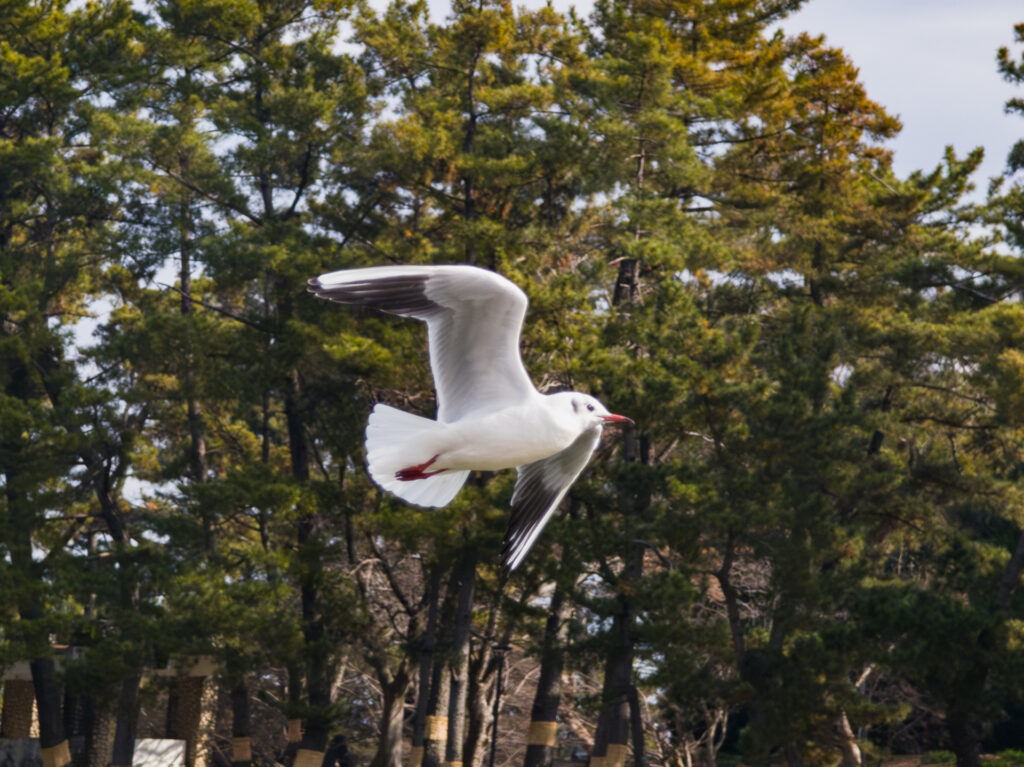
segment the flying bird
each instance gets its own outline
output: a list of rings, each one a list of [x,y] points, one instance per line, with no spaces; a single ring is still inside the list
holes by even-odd
[[[495,272],[471,266],[383,266],[331,272],[309,280],[309,290],[321,298],[422,320],[427,323],[429,355],[437,396],[437,417],[435,421],[379,403],[373,407],[365,434],[368,472],[378,485],[410,503],[426,507],[442,507],[450,503],[473,470],[498,470],[515,467],[518,475],[511,502],[512,512],[503,547],[502,564],[510,571],[517,568],[596,449],[605,423],[632,423],[630,418],[610,413],[595,397],[577,392],[539,393],[520,360],[519,340],[528,300],[522,290]]]

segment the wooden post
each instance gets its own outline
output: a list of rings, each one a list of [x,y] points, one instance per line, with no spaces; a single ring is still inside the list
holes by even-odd
[[[3,682],[3,701],[2,718],[0,718],[0,737],[14,739],[27,738],[31,737],[32,724],[35,701],[33,684],[31,679],[13,678],[6,678]]]
[[[167,737],[186,740],[185,767],[207,767],[207,744],[213,728],[214,700],[213,684],[207,682],[214,668],[209,658],[201,658],[183,674],[178,676],[169,696],[166,725]]]

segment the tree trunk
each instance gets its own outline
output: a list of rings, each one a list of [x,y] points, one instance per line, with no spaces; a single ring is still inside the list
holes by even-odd
[[[591,761],[591,767],[623,767],[629,738],[630,707],[629,700],[632,677],[633,649],[631,626],[633,615],[629,598],[624,595],[619,598],[620,610],[613,619],[612,642],[606,661],[602,694],[602,712],[598,721]]]
[[[319,582],[322,575],[315,537],[315,522],[310,514],[300,520],[298,540],[302,554],[301,605],[306,663],[306,688],[308,704],[312,714],[304,719],[302,749],[322,753],[326,750],[328,735],[327,711],[330,703],[330,684],[328,678],[328,650],[325,636],[323,620],[319,607]]]
[[[560,699],[564,653],[561,646],[560,636],[563,619],[564,590],[558,585],[553,592],[542,642],[540,671],[531,711],[531,720],[524,760],[524,767],[546,767],[553,762],[557,740],[557,716]]]
[[[286,724],[285,736],[286,740],[284,748],[278,755],[277,762],[284,765],[290,765],[294,763],[295,757],[302,741],[302,720],[294,714],[290,714]],[[301,710],[303,693],[302,686],[303,671],[298,663],[289,663],[287,669],[287,689],[286,693],[288,708],[292,711]]]
[[[852,728],[845,712],[841,712],[834,723],[834,727],[837,737],[837,743],[842,755],[842,767],[862,767],[862,755]]]
[[[83,759],[84,767],[105,767],[116,764],[113,760],[113,742],[115,733],[115,717],[111,706],[106,703],[98,706],[96,698],[87,695],[89,712],[87,717],[88,723],[85,733],[85,745]]]
[[[449,579],[440,613],[439,625],[445,628],[434,652],[426,717],[424,726],[423,755],[422,767],[439,767],[445,762],[448,733],[448,713],[450,698],[450,680],[449,665],[453,642],[455,602],[456,592],[461,586],[458,576],[458,566],[456,566]]]
[[[192,347],[194,340],[194,332],[191,326],[188,330],[188,357],[183,377],[183,385],[187,402],[187,416],[190,438],[190,465],[193,482],[202,483],[206,482],[207,472],[206,444],[202,428],[201,406],[195,395],[195,378],[192,366]],[[181,314],[189,318],[193,313],[191,282],[191,262],[193,227],[193,219],[191,201],[187,198],[181,205],[181,216],[179,237],[181,308]],[[188,158],[179,157],[179,172],[182,177],[186,177],[188,172]]]
[[[492,705],[494,698],[495,689],[487,683],[485,669],[491,657],[485,646],[481,646],[478,656],[471,662],[469,678],[469,687],[467,699],[467,720],[465,741],[463,749],[463,767],[482,767],[489,742],[489,729],[492,723]],[[488,696],[489,687],[492,694]]]
[[[731,572],[734,561],[736,545],[734,532],[730,531],[727,540],[722,564],[719,570],[714,573],[719,583],[725,600],[728,620],[737,670],[742,668],[745,652],[745,642],[739,608],[739,596],[731,580]]]
[[[475,555],[470,547],[464,547],[458,571],[459,589],[457,610],[451,652],[451,678],[448,711],[448,728],[445,759],[449,764],[462,764],[465,738],[466,705],[468,682],[470,645],[469,641],[475,588]]]
[[[644,738],[644,722],[639,699],[639,693],[635,684],[631,684],[629,690],[629,706],[631,726],[631,732],[633,751],[633,761],[634,767],[646,767],[646,754]]]
[[[429,574],[427,598],[428,612],[421,643],[418,676],[416,706],[413,721],[413,729],[412,746],[410,763],[411,767],[420,767],[423,761],[426,721],[429,710],[432,683],[432,674],[436,640],[436,634],[440,604],[440,590],[441,572],[439,567],[433,567]]]
[[[32,512],[25,494],[16,490],[19,480],[17,467],[7,466],[5,470],[5,491],[11,527],[15,532],[9,544],[12,570],[31,583],[18,594],[20,619],[25,624],[24,633],[30,637],[38,631],[32,627],[39,626],[44,614],[35,585],[42,579],[32,556],[33,549],[31,516]],[[60,749],[47,752],[58,767],[63,767],[70,759],[70,754],[66,759],[62,756],[67,749],[62,711],[62,693],[56,677],[54,659],[48,655],[30,661],[30,670],[36,705],[41,749]],[[38,646],[47,645],[45,636],[34,637]]]
[[[626,539],[630,541],[627,563],[618,588],[618,610],[614,616],[602,690],[603,709],[598,721],[591,761],[592,767],[623,767],[631,733],[641,762],[643,758],[643,727],[638,705],[631,706],[630,701],[635,692],[632,681],[632,669],[634,657],[634,608],[631,594],[635,591],[643,577],[645,548],[634,540],[635,522],[643,517],[650,505],[650,492],[641,490],[634,498],[631,513],[623,522],[627,529]],[[638,291],[639,264],[635,260],[622,259],[612,302],[618,305],[632,302]],[[646,434],[638,434],[630,425],[624,432],[623,457],[628,462],[638,462],[646,466],[650,464],[650,443]],[[637,187],[643,188],[643,144],[641,144],[641,156],[638,160]],[[630,730],[631,712],[635,720]]]
[[[432,672],[430,702],[425,724],[422,767],[440,767],[444,763],[448,728],[447,715],[449,698],[450,682],[447,666],[447,660],[441,653],[435,656]]]
[[[637,274],[638,264],[636,259],[625,259],[620,260],[618,273],[613,293],[613,305],[618,306],[631,302],[637,292]]]
[[[947,712],[946,719],[947,727],[950,737],[950,746],[956,757],[957,767],[980,767],[980,759],[977,735],[974,730],[971,713],[967,709],[953,708]]]
[[[135,743],[137,736],[137,726],[139,711],[139,689],[141,681],[141,676],[137,674],[130,676],[122,681],[116,712],[116,721],[114,737],[110,760],[111,767],[129,767],[133,764]]]
[[[249,689],[244,679],[238,681],[232,688],[230,693],[232,712],[232,739],[231,764],[235,767],[243,767],[252,763],[250,700]]]
[[[328,744],[328,725],[327,716],[330,702],[329,651],[320,604],[320,586],[323,576],[320,535],[317,514],[307,512],[299,519],[297,535],[301,565],[300,586],[301,609],[306,661],[305,675],[308,706],[312,714],[304,720],[303,737],[296,763],[302,762],[302,767],[316,759],[313,755],[303,755],[303,750],[323,754]],[[309,479],[310,452],[302,407],[302,395],[298,371],[294,369],[289,377],[285,404],[292,472],[295,479],[304,485]]]
[[[611,635],[612,641],[607,658],[602,692],[603,710],[598,723],[593,752],[595,758],[600,759],[596,767],[622,767],[625,762],[627,747],[631,733],[630,725],[632,709],[630,701],[633,694],[632,671],[634,656],[634,641],[633,634],[634,610],[630,593],[632,589],[623,589],[618,598],[619,610],[614,617]],[[625,581],[635,584],[642,576],[644,551],[638,544],[632,544],[633,551],[625,575]],[[641,729],[642,741],[642,722],[636,722]]]
[[[404,665],[390,681],[381,680],[382,702],[382,712],[380,722],[380,730],[377,750],[369,767],[402,767],[402,736],[405,708],[404,703],[411,679]]]
[[[70,761],[70,754],[65,734],[61,704],[62,692],[56,676],[55,663],[52,657],[31,660],[30,665],[36,700],[39,728],[40,748],[50,756],[44,758],[44,763],[56,767],[62,767]]]
[[[117,559],[121,609],[128,613],[138,611],[141,600],[139,581],[135,574],[135,566],[130,556],[126,554],[130,542],[130,538],[125,521],[112,490],[111,466],[105,463],[88,451],[84,451],[83,459],[90,467],[94,467],[95,481],[94,491],[109,533],[114,540]],[[140,665],[123,680],[117,704],[114,742],[111,756],[112,764],[127,767],[133,763],[139,708],[139,689],[142,677],[141,660],[136,657],[135,662]]]
[[[500,598],[490,605],[487,625],[475,654],[471,653],[467,702],[467,718],[466,733],[463,749],[463,767],[482,767],[494,721],[497,716],[498,695],[501,682],[504,659],[504,649],[507,644],[507,636],[499,641],[494,638],[500,610]],[[495,677],[494,683],[488,683],[493,673]],[[502,649],[496,651],[496,642]]]
[[[467,114],[462,149],[467,156],[473,154],[477,127],[478,115],[476,111],[475,84],[478,63],[481,52],[478,47],[472,54],[466,84],[466,94]],[[472,221],[476,218],[475,205],[475,191],[472,177],[468,174],[462,177],[463,193],[463,217],[466,222]],[[470,234],[465,240],[465,263],[472,265],[476,265],[478,256],[474,234]]]

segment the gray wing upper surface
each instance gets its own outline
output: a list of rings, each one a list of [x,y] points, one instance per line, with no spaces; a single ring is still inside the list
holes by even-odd
[[[553,514],[569,488],[585,467],[598,444],[602,431],[599,425],[583,432],[569,447],[545,459],[517,467],[518,477],[512,499],[512,512],[503,547],[502,562],[507,569],[514,570],[521,562]]]
[[[534,393],[535,389],[522,363],[519,347],[520,333],[528,302],[524,293],[510,281],[493,272],[475,267],[453,266],[389,266],[331,272],[309,281],[309,289],[318,296],[337,302],[365,306],[391,313],[423,320],[427,323],[430,360],[438,399],[438,421],[455,422],[469,413],[522,403]]]

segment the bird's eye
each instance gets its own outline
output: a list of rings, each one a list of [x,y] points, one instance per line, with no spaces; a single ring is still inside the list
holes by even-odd
[[[595,410],[594,405],[590,404],[587,405],[587,410],[591,412],[592,412]]]

